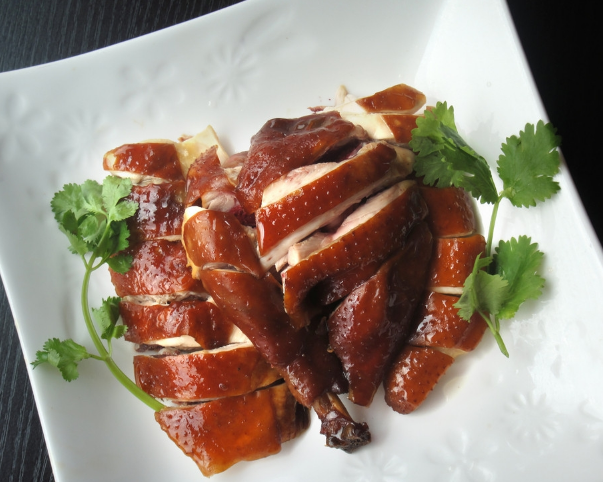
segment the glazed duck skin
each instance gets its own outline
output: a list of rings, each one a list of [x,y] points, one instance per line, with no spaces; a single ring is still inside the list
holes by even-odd
[[[139,207],[135,215],[127,221],[130,232],[132,241],[137,242],[161,238],[173,241],[179,239],[181,235],[182,221],[184,211],[185,181],[176,181],[157,184],[150,184],[143,186],[133,186],[132,191],[127,199],[138,203]]]
[[[342,119],[337,112],[314,114],[294,119],[271,119],[252,138],[246,161],[238,175],[237,195],[244,209],[250,214],[260,208],[263,190],[272,182],[293,169],[315,163],[330,150],[338,148],[352,141],[365,138],[364,130]]]
[[[414,182],[410,181],[403,181],[373,198],[374,208],[370,201],[351,215],[356,221],[345,227],[346,220],[342,226],[343,234],[335,233],[335,240],[282,272],[284,299],[284,306],[296,327],[307,326],[308,318],[304,301],[310,290],[320,282],[326,279],[375,261],[384,260],[395,250],[401,247],[409,231],[427,215],[427,209]]]
[[[186,254],[181,242],[173,242],[165,240],[153,240],[135,244],[123,252],[133,257],[132,267],[126,274],[120,274],[110,269],[111,279],[116,291],[117,295],[121,297],[147,295],[171,295],[181,292],[205,293],[201,282],[193,278],[187,264]]]
[[[207,209],[212,209],[227,212],[239,205],[234,186],[230,181],[224,169],[220,164],[220,160],[217,154],[217,146],[213,146],[201,155],[191,166],[187,174],[186,187],[186,207],[197,205]]]
[[[426,278],[426,270],[431,254],[431,235],[426,224],[422,223],[411,232],[405,245],[388,260],[382,266],[375,275],[347,296],[329,318],[328,323],[330,344],[342,362],[349,385],[349,397],[352,402],[368,407],[372,401],[374,394],[381,383],[386,369],[399,346],[408,335],[413,314],[422,294]]]
[[[103,162],[104,169],[110,171],[115,175],[125,175],[129,174],[136,178],[141,177],[150,177],[170,181],[184,180],[176,146],[173,142],[163,141],[165,142],[151,142],[132,144],[126,144],[110,151],[105,154]]]
[[[426,292],[415,315],[416,326],[407,343],[416,346],[422,346],[441,349],[453,356],[458,353],[472,351],[479,343],[487,327],[485,322],[477,313],[472,317],[471,322],[467,322],[458,316],[458,309],[453,306],[458,301],[458,297],[435,292]]]
[[[460,237],[472,235],[476,231],[477,227],[472,198],[465,190],[458,187],[438,188],[422,185],[420,186],[421,194],[429,209],[429,216],[426,218],[432,233],[435,237]]]
[[[250,342],[243,344],[235,344],[211,350],[204,350],[191,353],[165,356],[138,355],[134,357],[134,366],[135,380],[138,386],[155,398],[173,400],[181,402],[195,402],[225,397],[242,395],[271,384],[280,378],[279,374],[266,363]]]
[[[263,277],[264,269],[260,263],[255,249],[246,231],[234,214],[204,209],[193,206],[186,209],[183,227],[183,242],[192,272],[194,277],[199,277],[199,271],[206,269],[228,267],[236,269],[242,272],[249,272],[258,277]]]
[[[291,396],[282,392],[287,388],[281,385],[269,389],[257,391],[237,397],[230,397],[182,408],[167,408],[155,414],[155,418],[161,427],[186,455],[192,458],[206,477],[222,472],[238,462],[255,460],[278,453],[281,449],[281,443],[306,429],[309,418],[306,411],[295,406]]]
[[[181,301],[173,301],[167,305],[154,304],[147,305],[121,300],[120,305],[120,314],[124,324],[128,328],[124,336],[127,341],[139,344],[168,346],[180,348],[196,348],[213,349],[230,343],[243,341],[245,337],[231,322],[224,317],[219,309],[211,302],[198,299],[188,299]]]
[[[318,164],[294,170],[268,187],[265,191],[264,198],[271,187],[276,184],[293,184],[296,188],[270,203],[259,208],[256,212],[259,251],[264,265],[272,265],[286,253],[289,247],[330,222],[351,206],[377,191],[398,182],[410,174],[414,157],[410,151],[406,151],[409,155],[398,157],[396,149],[384,143],[371,143],[366,145],[352,158],[338,163]],[[328,166],[329,170],[317,178],[310,177],[310,181],[298,186],[294,183],[300,178],[304,179],[305,170],[311,175],[314,170],[323,169]]]
[[[453,357],[434,349],[407,345],[396,358],[387,372],[384,380],[385,396],[386,403],[395,411],[402,414],[412,413],[426,398],[437,383],[454,361]]]

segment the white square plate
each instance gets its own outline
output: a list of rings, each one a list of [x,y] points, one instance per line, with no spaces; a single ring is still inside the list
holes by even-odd
[[[48,337],[69,338],[91,347],[80,316],[79,291],[83,269],[54,223],[48,202],[64,183],[103,178],[102,153],[123,143],[195,133],[212,124],[231,153],[246,149],[250,138],[268,118],[306,115],[307,107],[329,103],[337,87],[343,82],[353,94],[366,95],[403,81],[425,92],[430,103],[444,99],[455,107],[458,129],[473,147],[494,164],[504,138],[545,116],[503,0],[396,0],[340,2],[336,0],[250,0],[234,7],[125,43],[61,62],[0,74],[0,267],[27,363]],[[504,359],[489,335],[475,352],[457,361],[421,409],[405,417],[390,411],[379,392],[370,409],[351,408],[353,414],[370,425],[374,443],[352,455],[325,448],[316,418],[305,435],[284,445],[281,454],[255,462],[238,464],[215,480],[282,481],[314,480],[347,481],[403,480],[600,481],[603,470],[603,328],[599,302],[603,288],[603,256],[577,196],[565,165],[561,167],[561,192],[542,206],[521,210],[502,204],[495,239],[528,234],[547,255],[542,272],[548,281],[542,299],[526,304],[502,332],[512,357]],[[101,363],[83,362],[80,379],[67,385],[50,367],[41,367],[30,374],[57,482],[201,480],[200,472],[154,423],[153,414],[118,385]],[[93,306],[113,292],[107,274],[100,274],[92,285]],[[131,374],[131,347],[119,342],[117,360]],[[480,208],[483,219],[489,219],[489,210]]]

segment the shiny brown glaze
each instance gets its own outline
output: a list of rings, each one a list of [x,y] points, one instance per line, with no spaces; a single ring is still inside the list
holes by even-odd
[[[264,255],[280,241],[308,223],[313,219],[325,214],[359,192],[365,190],[378,181],[385,175],[396,156],[394,149],[382,143],[374,143],[371,148],[347,161],[340,163],[336,169],[330,171],[319,178],[297,189],[275,202],[260,208],[256,212],[256,223],[258,231],[258,242],[260,254]],[[292,243],[300,240],[296,238]]]
[[[342,236],[324,248],[317,251],[282,273],[285,309],[291,317],[294,324],[299,327],[307,325],[308,320],[304,301],[309,291],[320,282],[326,279],[375,261],[381,261],[388,257],[390,253],[401,247],[409,231],[427,215],[427,209],[416,185],[412,184],[394,200],[382,208],[368,220]]]
[[[451,237],[466,236],[475,232],[477,228],[472,199],[468,193],[463,189],[455,187],[443,188],[437,188],[421,185],[421,193],[429,209],[429,214],[427,221],[434,236],[439,237]]]
[[[426,292],[414,317],[416,325],[408,341],[410,345],[436,348],[457,349],[466,352],[471,351],[478,345],[487,327],[486,323],[477,313],[471,318],[471,322],[467,322],[458,315],[458,309],[453,306],[458,302],[458,297],[434,292]]]
[[[122,171],[154,177],[170,181],[180,180],[184,180],[180,163],[175,145],[171,143],[162,143],[151,142],[147,143],[126,144],[112,150],[105,154],[103,165],[104,169],[114,171]]]
[[[376,274],[346,297],[328,319],[329,337],[330,344],[342,362],[349,384],[349,397],[353,402],[367,407],[372,401],[374,394],[381,383],[386,369],[399,346],[407,337],[414,311],[422,295],[426,279],[426,271],[431,255],[432,237],[426,224],[422,223],[413,230],[404,246],[382,265]]]
[[[249,213],[254,212],[260,207],[263,191],[268,184],[295,168],[311,164],[315,162],[329,151],[356,139],[366,137],[363,129],[342,119],[337,112],[310,115],[294,119],[285,119],[279,118],[268,121],[252,139],[247,159],[240,172],[236,192],[243,208]]]
[[[174,301],[167,305],[144,305],[121,300],[120,305],[120,314],[124,324],[128,328],[124,336],[127,341],[139,344],[153,344],[159,340],[184,336],[191,336],[202,348],[211,349],[226,345],[229,341],[235,327],[230,321],[225,318],[215,304],[197,299],[190,299],[182,301]]]
[[[383,114],[382,117],[384,121],[388,126],[392,132],[394,141],[398,143],[405,144],[409,143],[412,138],[412,130],[417,127],[416,121],[419,116],[412,114]]]
[[[184,245],[195,275],[199,270],[208,268],[233,267],[240,271],[252,273],[255,277],[263,277],[264,271],[260,264],[257,253],[244,228],[234,214],[208,210],[202,210],[187,219],[184,225],[182,234]]]
[[[118,296],[157,295],[163,295],[189,291],[199,293],[205,293],[201,281],[193,279],[187,264],[186,254],[180,241],[152,240],[136,244],[128,248],[124,253],[133,256],[133,262],[130,270],[123,274],[118,273],[110,269],[111,279]]]
[[[472,271],[476,258],[484,253],[485,247],[485,240],[483,236],[478,233],[468,237],[452,238],[441,238],[437,239],[434,248],[434,252],[429,270],[429,275],[427,286],[430,289],[462,288],[467,277]]]
[[[182,220],[184,212],[185,181],[176,181],[167,183],[155,184],[150,184],[143,186],[133,186],[131,193],[128,197],[129,200],[137,202],[139,206],[134,216],[127,221],[131,236],[131,242],[136,242],[166,237],[180,236],[182,227]]]
[[[417,347],[407,345],[396,358],[394,362],[388,370],[384,379],[385,401],[392,409],[399,413],[406,414],[410,413],[421,405],[441,377],[454,361],[452,357],[437,350],[429,348]]]
[[[218,196],[222,196],[228,198],[230,202],[225,203],[229,206],[234,203],[238,204],[238,200],[236,200],[235,189],[227,177],[217,154],[217,146],[212,146],[199,157],[191,166],[187,174],[186,187],[186,206],[197,205],[208,209],[211,200]]]
[[[359,99],[356,102],[368,112],[379,112],[386,113],[391,112],[412,114],[425,104],[426,100],[425,95],[414,88],[404,84],[398,84],[376,93],[370,96]]]
[[[134,371],[136,384],[143,390],[155,398],[177,400],[181,402],[192,402],[241,395],[269,385],[280,378],[279,374],[267,364],[255,348],[250,344],[236,344],[214,350],[206,350],[185,354],[166,356],[158,356],[138,355],[134,357]]]
[[[167,408],[155,413],[155,418],[161,427],[186,455],[193,459],[203,474],[208,477],[224,471],[238,462],[254,460],[278,453],[281,449],[281,438],[275,409],[269,390],[260,390],[252,393],[235,397],[224,398],[188,407]]]

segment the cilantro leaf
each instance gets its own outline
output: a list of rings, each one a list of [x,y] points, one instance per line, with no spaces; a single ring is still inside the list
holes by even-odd
[[[132,188],[132,184],[131,180],[112,176],[107,176],[103,182],[102,189],[102,202],[104,210],[110,221],[120,221],[128,218],[134,215],[138,207],[137,203],[129,200],[119,201],[129,195]]]
[[[53,338],[46,341],[43,346],[43,350],[36,352],[36,359],[32,363],[34,368],[44,363],[48,363],[59,369],[63,377],[67,381],[72,381],[78,378],[79,374],[77,367],[80,361],[91,357],[86,348],[70,339],[62,341],[57,338]]]
[[[531,238],[523,235],[517,239],[513,238],[507,242],[501,241],[495,251],[494,262],[496,273],[508,282],[509,287],[505,301],[497,317],[503,319],[509,319],[513,317],[522,303],[529,299],[536,299],[541,295],[545,280],[536,273],[541,264],[544,254],[538,250],[538,243],[531,243]]]
[[[515,136],[508,137],[502,147],[503,154],[498,158],[498,173],[503,182],[503,195],[509,199],[514,206],[521,207],[535,206],[537,201],[543,201],[549,198],[559,190],[559,184],[551,178],[559,172],[560,158],[557,148],[560,144],[560,137],[556,135],[556,129],[550,124],[539,121],[535,131],[534,124],[526,124],[525,130],[520,132],[519,137]]]
[[[506,298],[509,283],[498,274],[490,274],[483,269],[491,263],[492,258],[482,258],[477,256],[472,272],[465,281],[463,292],[459,300],[454,306],[459,309],[458,315],[469,322],[475,312],[488,313],[494,315],[498,313]]]
[[[120,338],[126,331],[127,327],[123,325],[117,325],[120,316],[119,305],[121,299],[118,297],[110,297],[103,300],[101,307],[97,309],[92,308],[92,313],[101,333],[101,338],[108,340],[115,338]]]
[[[499,197],[488,163],[469,146],[458,133],[454,120],[454,109],[445,103],[438,102],[433,110],[425,110],[425,117],[417,117],[417,128],[412,130],[412,139],[409,146],[418,154],[415,161],[415,170],[418,175],[424,177],[424,182],[431,185],[437,183],[437,187],[445,187],[454,186],[463,188],[469,192],[482,203],[495,203]]]

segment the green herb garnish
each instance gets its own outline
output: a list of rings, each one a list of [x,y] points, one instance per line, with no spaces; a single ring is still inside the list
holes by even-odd
[[[132,261],[131,257],[121,252],[129,245],[129,233],[126,220],[134,215],[138,207],[137,203],[124,199],[131,193],[132,185],[129,179],[108,176],[101,185],[95,181],[89,180],[80,185],[68,184],[52,198],[51,207],[60,230],[66,235],[70,243],[69,250],[81,258],[85,267],[85,271],[81,291],[82,312],[86,326],[98,354],[90,354],[86,348],[70,339],[62,341],[56,338],[49,339],[38,353],[32,364],[34,368],[44,363],[49,363],[59,369],[64,379],[70,381],[78,379],[78,362],[88,358],[103,361],[119,382],[138,398],[157,412],[165,406],[143,391],[121,371],[112,358],[112,340],[122,337],[126,330],[125,325],[118,325],[120,298],[110,297],[104,300],[100,308],[89,308],[88,293],[91,274],[99,268],[106,264],[119,273],[124,273],[130,268]]]
[[[454,110],[445,103],[438,103],[434,109],[425,112],[425,118],[417,118],[417,128],[412,131],[413,138],[409,146],[418,153],[415,164],[415,172],[424,178],[424,183],[441,187],[457,186],[466,190],[482,203],[489,203],[494,205],[489,227],[485,256],[476,258],[473,270],[465,282],[462,295],[456,305],[462,318],[469,321],[475,312],[485,320],[494,336],[502,353],[508,357],[508,352],[500,334],[500,320],[513,318],[522,302],[539,297],[545,280],[536,273],[544,255],[527,235],[501,242],[492,254],[492,242],[494,227],[500,203],[506,197],[515,207],[530,207],[549,198],[559,190],[559,185],[552,177],[559,172],[560,158],[557,149],[561,143],[553,125],[539,121],[536,127],[529,123],[519,135],[507,138],[497,162],[497,172],[503,183],[503,190],[498,193],[487,161],[473,150],[459,135],[454,120]]]

